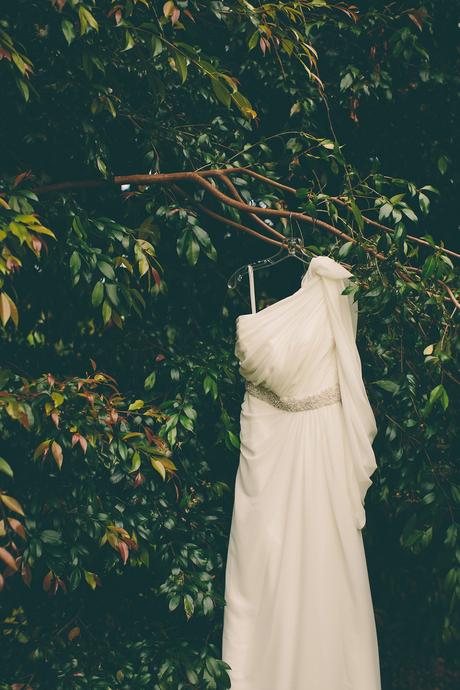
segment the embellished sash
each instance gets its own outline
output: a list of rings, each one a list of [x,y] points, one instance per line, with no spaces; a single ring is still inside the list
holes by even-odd
[[[291,412],[297,412],[315,409],[325,406],[334,404],[341,401],[340,388],[339,383],[331,387],[324,389],[318,393],[301,399],[297,398],[283,397],[279,397],[272,391],[262,385],[256,385],[251,382],[246,380],[245,387],[248,393],[264,401],[277,408]]]

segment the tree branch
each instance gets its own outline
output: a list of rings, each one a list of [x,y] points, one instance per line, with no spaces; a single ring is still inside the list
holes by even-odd
[[[225,224],[236,228],[241,231],[245,232],[257,237],[265,242],[279,246],[287,246],[286,242],[282,242],[265,236],[258,232],[231,219],[226,218],[208,208],[203,204],[195,200],[192,195],[188,194],[177,185],[172,185],[172,189],[182,197],[191,200],[194,206],[195,206],[207,215]]]
[[[292,218],[321,228],[345,241],[357,244],[357,240],[324,221],[301,212],[252,206],[236,199],[230,197],[222,192],[218,188],[207,181],[206,177],[220,175],[247,169],[239,168],[227,168],[222,170],[217,170],[148,174],[121,176],[116,176],[109,180],[90,180],[75,182],[64,182],[35,188],[33,191],[38,194],[42,194],[77,189],[102,187],[106,185],[139,185],[148,186],[152,184],[169,184],[182,181],[192,181],[203,187],[223,203],[246,213],[257,215]],[[366,252],[381,260],[386,260],[384,255],[369,247],[362,247]]]
[[[296,194],[296,189],[267,177],[248,168],[241,167],[243,168],[237,168],[227,169],[232,172],[236,170],[240,174],[246,174],[250,176],[291,194]],[[367,224],[383,230],[388,233],[394,232],[392,229],[378,222],[373,220],[362,214],[363,221]],[[434,248],[442,252],[460,259],[460,254],[452,250],[442,247],[438,245],[434,245]],[[407,238],[421,245],[432,247],[432,245],[427,241],[419,237],[411,235],[407,235]],[[346,201],[345,201],[339,197],[329,197],[334,201],[344,207],[350,208]]]

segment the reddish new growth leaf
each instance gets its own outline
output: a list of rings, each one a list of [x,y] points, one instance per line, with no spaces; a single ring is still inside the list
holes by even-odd
[[[29,588],[32,580],[32,574],[31,569],[29,565],[24,565],[21,570],[21,574],[23,582],[24,582]]]
[[[118,4],[119,5],[115,5],[107,12],[107,16],[110,17],[114,14],[115,21],[117,25],[121,22],[122,18],[122,9],[123,9],[122,5]]]
[[[72,436],[71,444],[73,448],[77,443],[79,443],[82,450],[83,450],[84,454],[86,454],[88,444],[86,439],[78,433],[74,433]]]
[[[124,564],[126,564],[129,555],[129,551],[128,547],[124,541],[119,541],[117,545],[117,548],[119,552]]]
[[[42,582],[43,590],[45,591],[49,591],[50,589],[53,575],[51,571],[49,571],[45,577],[43,579],[43,584]]]
[[[77,626],[76,626],[69,631],[68,635],[68,639],[69,641],[73,641],[75,639],[79,636],[81,631],[79,627]]]
[[[25,179],[31,175],[31,171],[30,170],[19,174],[20,175],[17,175],[14,181],[14,187],[16,187]]]
[[[8,521],[11,527],[21,538],[25,540],[26,538],[25,530],[23,524],[18,520],[14,518],[10,517],[9,516]]]
[[[2,547],[0,547],[0,559],[4,561],[4,562],[12,571],[16,571],[17,570],[17,566],[16,562],[14,558],[10,553],[9,551]]]
[[[42,241],[37,236],[33,235],[32,237],[31,235],[31,242],[32,248],[35,253],[38,257],[41,252],[43,245]]]
[[[53,441],[51,445],[51,450],[53,457],[56,462],[57,466],[61,469],[63,461],[63,454],[62,447],[55,441]]]
[[[159,287],[161,284],[161,278],[158,271],[153,267],[151,267],[151,271],[156,285]]]

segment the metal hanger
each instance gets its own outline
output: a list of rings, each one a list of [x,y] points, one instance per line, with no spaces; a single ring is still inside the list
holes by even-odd
[[[300,233],[300,237],[293,236],[292,227],[292,219],[290,216],[290,235],[275,254],[270,257],[255,262],[250,264],[246,264],[237,269],[231,276],[228,281],[228,287],[232,289],[236,288],[238,283],[240,283],[249,270],[250,265],[253,270],[257,270],[270,267],[292,257],[299,260],[307,266],[310,261],[303,257],[308,256],[312,257],[316,254],[305,247],[303,238],[298,221],[296,220]],[[285,249],[287,249],[287,253],[283,254]]]

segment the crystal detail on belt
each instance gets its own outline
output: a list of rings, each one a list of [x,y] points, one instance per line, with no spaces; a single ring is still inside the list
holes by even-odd
[[[315,409],[325,406],[331,405],[341,401],[340,388],[338,383],[331,387],[325,389],[316,394],[308,396],[302,399],[289,397],[279,397],[272,391],[262,385],[256,385],[249,381],[245,381],[245,387],[248,393],[264,401],[277,408],[291,412],[297,412]]]

